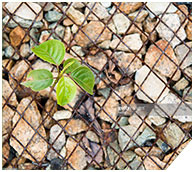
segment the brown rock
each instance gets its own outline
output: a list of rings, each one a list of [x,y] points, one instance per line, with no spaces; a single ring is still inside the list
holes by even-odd
[[[164,168],[165,164],[165,163],[159,160],[160,159],[154,156],[151,156],[151,158],[155,161],[153,161],[148,157],[146,157],[143,164],[144,164],[146,170],[160,170]]]
[[[13,65],[14,65],[14,61],[10,59],[6,59],[2,60],[2,62],[3,70],[7,69],[5,70],[10,71]]]
[[[148,152],[149,152],[148,154],[148,155],[153,156],[159,157],[162,153],[162,150],[161,149],[157,147],[153,147],[150,151],[150,152],[149,151],[150,147],[143,147],[142,146],[143,150],[141,148],[137,148],[135,149],[135,153],[141,157],[146,156],[147,153],[144,152]]]
[[[82,31],[83,31],[86,33],[84,34],[83,32],[79,31],[75,39],[75,40],[79,46],[86,47],[86,46],[90,46],[92,43],[88,38],[88,37],[92,40],[94,41],[97,39],[96,44],[97,43],[99,43],[104,41],[105,40],[110,40],[112,35],[112,33],[107,29],[104,30],[102,34],[101,33],[104,28],[104,24],[100,23],[102,22],[96,21],[91,21],[91,22],[83,27]],[[96,38],[100,35],[100,37],[98,39]],[[88,35],[86,36],[85,34],[86,34]]]
[[[2,159],[2,166],[4,166],[6,162],[7,162],[9,157],[10,147],[7,141],[3,146],[2,149],[2,156],[3,154]]]
[[[28,36],[25,36],[25,35],[25,32],[21,27],[17,26],[17,27],[13,29],[10,33],[9,37],[10,37],[11,44],[15,47],[21,44],[22,39],[24,43],[25,42],[28,42],[29,41],[29,37]],[[25,38],[24,37],[24,36],[26,37]],[[23,39],[23,37],[24,39],[24,40]]]
[[[18,167],[19,170],[31,170],[36,169],[37,166],[31,163],[23,163],[25,164],[20,164]]]
[[[33,155],[32,156],[25,151],[22,155],[24,157],[33,161],[36,161],[31,157],[33,156],[37,161],[41,161],[42,159],[45,155],[47,151],[47,144],[46,142],[42,137],[47,138],[46,137],[46,133],[44,128],[41,124],[41,126],[37,131],[39,132],[37,133],[33,130],[38,128],[41,122],[41,116],[39,112],[38,108],[34,100],[31,102],[32,99],[29,97],[21,100],[21,101],[17,108],[18,113],[15,113],[15,115],[12,120],[13,126],[14,127],[16,123],[17,124],[13,131],[12,134],[13,137],[10,138],[10,145],[16,150],[19,155],[21,154],[24,148],[20,145],[18,141],[13,138],[15,137],[20,141],[23,146],[25,146],[29,143],[27,150],[29,152]],[[29,124],[25,122],[23,118],[21,120],[17,123],[20,118],[20,114],[24,116],[25,120],[29,122],[30,123]],[[36,135],[33,138],[29,144],[30,140],[34,134]],[[33,126],[34,129],[32,129]],[[41,138],[40,135],[42,136]]]
[[[178,7],[179,9],[174,13],[178,14],[178,15],[182,24],[183,21],[183,26],[184,28],[188,22],[188,19],[186,19],[186,15],[187,17],[189,13],[188,11],[188,7],[185,5],[179,5]],[[185,19],[187,21],[184,22]]]
[[[143,4],[142,2],[121,2],[121,5],[120,2],[114,2],[115,5],[120,7],[118,8],[125,13],[128,14],[135,11],[140,8]]]
[[[177,154],[180,154],[184,148],[188,145],[191,140],[189,140],[180,145],[178,149],[176,150]]]
[[[144,10],[140,10],[142,11],[137,11],[128,15],[128,17],[132,20],[136,19],[134,20],[137,22],[143,22],[148,15],[149,14],[148,11]]]
[[[169,154],[164,157],[163,162],[168,163],[167,167],[176,159],[178,155],[175,153],[173,152]]]
[[[172,59],[178,66],[178,59],[177,59],[171,46],[169,45],[166,50],[165,49],[168,44],[168,42],[164,40],[160,40],[156,42],[156,44],[159,48],[158,49],[155,45],[151,45],[146,54],[145,58],[145,62],[151,67],[155,64],[155,62],[159,59],[158,63],[156,64],[155,69],[161,73],[163,75],[167,77],[171,77],[177,68],[175,64],[169,59]],[[181,72],[180,73],[179,69],[172,79],[174,80],[178,80],[180,78]],[[166,55],[162,54],[162,50],[163,52],[164,50]],[[168,57],[165,56],[167,55]],[[160,60],[159,58],[160,56]]]
[[[75,23],[71,22],[73,21],[68,18],[67,18],[63,20],[63,25],[66,26],[70,26],[74,24]]]
[[[143,30],[142,25],[141,23],[137,23],[136,21],[135,25],[133,24],[130,28],[127,33],[129,35],[130,34],[137,33],[141,34],[141,31],[137,28],[141,28],[139,29]]]
[[[189,21],[186,27],[186,31],[187,37],[189,40],[192,40],[192,22]],[[189,18],[192,20],[192,17]]]

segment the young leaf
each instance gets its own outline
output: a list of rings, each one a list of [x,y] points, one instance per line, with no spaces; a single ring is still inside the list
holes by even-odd
[[[34,91],[39,91],[44,89],[48,87],[52,84],[53,80],[53,76],[51,72],[45,69],[39,69],[37,70],[33,70],[28,74],[27,79],[29,78],[33,78],[32,79],[25,82],[22,82],[21,84],[27,87],[29,87]]]
[[[40,45],[33,48],[32,47],[32,52],[33,52],[39,57],[45,61],[47,61],[48,62],[59,66],[63,60],[64,58],[65,53],[65,49],[64,45],[61,41],[57,40],[49,40],[41,44]]]
[[[56,91],[57,99],[57,103],[62,106],[63,106],[67,104],[73,100],[76,94],[76,89],[77,89],[76,85],[70,78],[66,77],[63,77],[59,80]]]
[[[92,72],[88,67],[84,66],[81,66],[77,68],[71,73],[71,77],[76,81],[79,86],[80,86],[86,91],[90,94],[93,94],[93,89],[95,81],[94,76]]]
[[[81,65],[79,61],[78,60],[73,58],[70,58],[68,59],[64,62],[63,67],[64,67],[71,62],[75,62],[67,68],[65,72],[65,73],[69,73],[76,69],[77,68]]]

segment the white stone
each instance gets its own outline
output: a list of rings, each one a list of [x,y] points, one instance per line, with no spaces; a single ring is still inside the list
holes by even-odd
[[[63,147],[60,152],[60,154],[64,159],[66,156],[66,147]],[[60,155],[59,157],[61,158]]]
[[[105,8],[109,8],[111,6],[111,2],[101,2],[101,3]]]
[[[54,119],[58,121],[59,120],[65,119],[69,119],[72,115],[73,114],[69,111],[65,110],[59,110],[61,111],[57,111],[53,116]]]
[[[83,57],[86,54],[82,51],[82,48],[80,46],[73,46],[73,47],[71,47],[70,54],[73,55],[74,57],[80,56],[80,57]],[[75,54],[75,52],[77,53]],[[72,51],[73,50],[73,51]],[[76,55],[77,54],[77,55]]]

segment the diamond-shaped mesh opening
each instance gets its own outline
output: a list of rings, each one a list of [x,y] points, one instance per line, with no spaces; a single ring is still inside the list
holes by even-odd
[[[4,169],[88,169],[108,169],[131,170],[142,169],[166,169],[190,141],[192,137],[191,105],[192,101],[192,18],[191,3],[175,3],[163,2],[159,3],[143,2],[101,2],[52,2],[38,2],[34,3],[24,2],[2,3],[3,21],[2,47],[3,57],[2,65],[3,83],[2,107],[3,113],[3,151],[2,160]],[[62,41],[66,48],[65,59],[73,57],[79,60],[93,71],[95,79],[94,95],[90,95],[78,86],[77,95],[71,103],[62,107],[56,104],[56,89],[48,88],[39,92],[35,92],[21,85],[31,70],[44,68],[52,72],[55,78],[57,74],[57,67],[44,62],[32,53],[31,48],[50,39],[56,39]]]

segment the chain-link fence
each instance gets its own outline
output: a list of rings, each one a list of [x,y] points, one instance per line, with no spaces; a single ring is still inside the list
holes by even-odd
[[[3,3],[3,87],[3,156],[3,165],[5,169],[11,168],[26,169],[166,169],[191,139],[191,130],[192,124],[191,120],[192,68],[191,54],[192,44],[192,15],[191,3],[132,3],[128,2],[122,3],[56,3],[21,3]],[[28,72],[33,69],[46,68],[54,73],[57,67],[43,62],[30,51],[32,47],[52,38],[60,40],[65,44],[66,52],[65,59],[72,56],[78,59],[92,70],[95,75],[95,82],[94,95],[90,95],[80,88],[76,98],[73,102],[63,107],[57,106],[55,91],[47,90],[36,92],[22,86],[21,82],[25,81]]]

